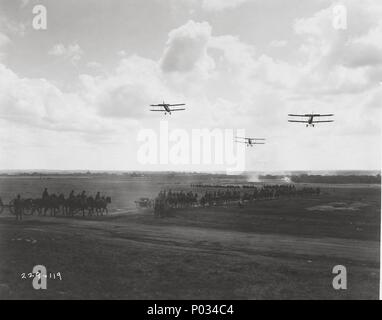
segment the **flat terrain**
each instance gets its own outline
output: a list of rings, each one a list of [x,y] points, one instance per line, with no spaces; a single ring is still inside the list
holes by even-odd
[[[249,299],[379,299],[380,187],[351,186],[339,188],[327,187],[322,195],[313,197],[259,201],[247,204],[242,209],[235,206],[173,210],[170,218],[154,218],[152,212],[134,209],[133,200],[139,197],[154,194],[164,186],[161,182],[132,182],[137,184],[135,190],[129,189],[126,182],[109,181],[109,184],[86,180],[86,187],[81,183],[83,190],[106,189],[113,198],[113,211],[108,217],[25,217],[24,221],[18,223],[6,212],[0,215],[0,299],[7,299]],[[48,279],[48,290],[33,290],[31,279],[22,279],[20,274],[31,272],[34,265],[45,265],[50,273],[61,272],[62,280]],[[347,267],[348,289],[337,291],[332,288],[332,268],[339,264]],[[16,181],[0,180],[1,194],[11,194],[21,186],[31,194],[40,192]],[[67,190],[77,185],[78,181],[51,179],[52,186],[65,185]],[[165,182],[175,189],[181,184]]]

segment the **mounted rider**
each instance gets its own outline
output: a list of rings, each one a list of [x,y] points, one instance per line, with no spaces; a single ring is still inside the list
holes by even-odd
[[[82,200],[86,200],[87,195],[86,197],[86,191],[83,190],[80,195],[80,197]]]
[[[47,190],[47,188],[45,188],[42,194],[42,199],[45,200],[49,198],[49,194]]]

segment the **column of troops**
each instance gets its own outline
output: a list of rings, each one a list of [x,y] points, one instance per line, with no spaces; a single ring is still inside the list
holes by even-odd
[[[188,191],[180,191],[164,190],[160,191],[154,202],[154,213],[158,216],[165,216],[169,208],[180,208],[189,207],[226,205],[232,203],[237,203],[240,205],[249,201],[277,199],[281,197],[291,197],[302,196],[319,195],[321,192],[320,188],[307,187],[297,188],[293,185],[264,185],[260,187],[252,186],[235,186],[231,188],[224,185],[220,186],[192,185],[194,187],[200,187],[208,189],[200,194],[196,192]]]

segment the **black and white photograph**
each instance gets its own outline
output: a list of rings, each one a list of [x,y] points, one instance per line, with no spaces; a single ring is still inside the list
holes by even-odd
[[[380,300],[381,209],[382,2],[377,0],[48,0],[0,0],[0,300],[144,300],[147,304],[140,312],[147,319],[173,319],[188,316],[231,318],[240,311],[234,301],[249,300]],[[173,301],[194,303],[178,305]]]

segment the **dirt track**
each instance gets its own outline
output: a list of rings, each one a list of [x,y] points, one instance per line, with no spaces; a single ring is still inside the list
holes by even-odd
[[[374,241],[367,241],[331,238],[321,238],[295,237],[286,235],[258,234],[190,227],[145,225],[134,222],[93,221],[73,219],[37,218],[31,217],[22,227],[26,232],[30,231],[45,232],[57,234],[83,234],[91,239],[114,242],[135,242],[153,246],[163,246],[174,249],[211,251],[230,254],[279,254],[336,257],[345,259],[375,263],[379,263],[379,244]],[[40,221],[43,219],[45,227],[29,226],[32,221]]]
[[[151,224],[142,223],[138,214],[128,217],[112,217],[100,220],[72,218],[27,217],[22,223],[17,223],[10,217],[0,217],[0,231],[2,235],[1,251],[4,259],[1,265],[0,292],[2,298],[160,298],[234,298],[262,299],[267,298],[332,298],[336,299],[351,298],[378,298],[379,243],[375,241],[346,239],[327,237],[319,238],[272,234],[253,233],[187,226],[167,225],[164,220],[159,221],[149,217]],[[60,271],[64,276],[64,281],[50,284],[50,289],[43,293],[32,289],[30,282],[17,279],[22,272],[30,272],[34,264],[48,265],[53,272]],[[335,264],[343,264],[348,268],[349,276],[353,283],[346,292],[337,292],[331,287],[332,275],[331,270]],[[3,277],[12,270],[14,277]],[[101,274],[101,279],[95,280]]]

